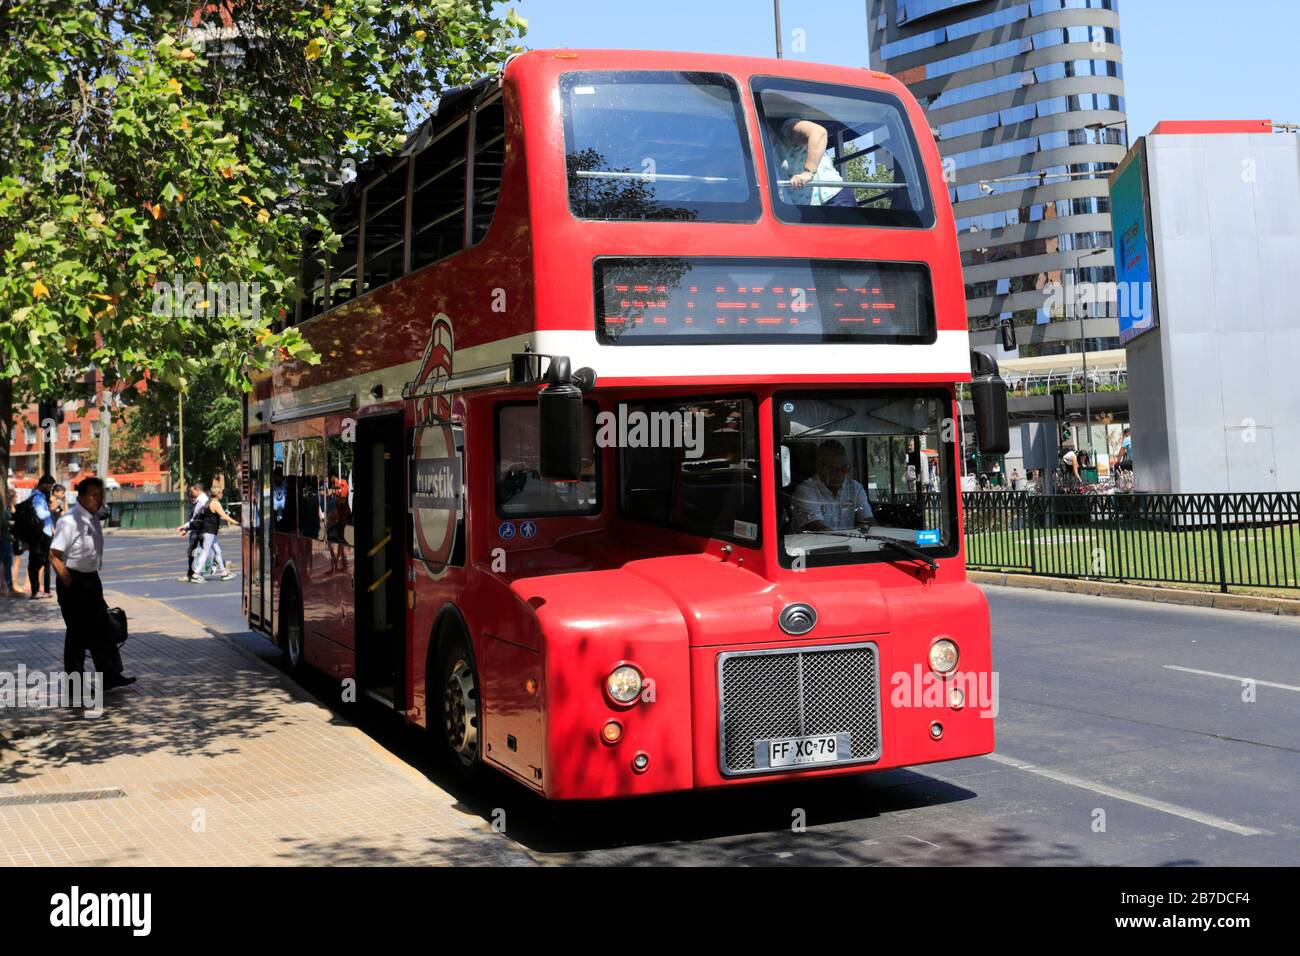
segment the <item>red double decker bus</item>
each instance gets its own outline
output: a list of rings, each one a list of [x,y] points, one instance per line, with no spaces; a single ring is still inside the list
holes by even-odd
[[[983,595],[965,579],[958,486],[957,385],[972,379],[958,246],[938,154],[921,110],[900,82],[865,70],[739,57],[614,51],[535,51],[511,59],[500,76],[448,95],[399,155],[372,164],[341,192],[333,225],[344,241],[325,263],[307,261],[297,321],[322,363],[286,362],[255,382],[244,417],[245,596],[248,621],[282,648],[290,667],[319,669],[424,728],[466,774],[491,766],[552,799],[592,799],[868,771],[989,753],[995,740],[985,692],[991,672],[989,616]],[[1005,392],[983,365],[974,390],[984,452],[1005,443]]]

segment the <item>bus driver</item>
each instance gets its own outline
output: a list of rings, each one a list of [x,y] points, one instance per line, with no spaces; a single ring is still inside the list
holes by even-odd
[[[869,528],[873,520],[873,514],[864,489],[858,481],[846,477],[849,470],[848,456],[842,444],[836,440],[828,440],[819,446],[817,454],[817,474],[799,484],[792,497],[793,527],[798,532],[859,529]]]

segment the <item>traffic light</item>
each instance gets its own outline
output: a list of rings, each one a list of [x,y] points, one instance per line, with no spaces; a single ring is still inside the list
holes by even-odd
[[[1054,413],[1054,418],[1058,421],[1063,421],[1066,419],[1065,398],[1065,392],[1058,390],[1052,393]]]
[[[1000,326],[1002,345],[1003,350],[1010,351],[1017,349],[1017,339],[1014,324],[1011,318],[1001,321]]]
[[[53,420],[57,426],[64,423],[64,416],[63,403],[59,401],[42,399],[39,403],[38,409],[39,425],[43,426],[46,421]]]
[[[1067,423],[1061,423],[1060,428],[1060,443],[1063,444],[1070,442],[1071,436],[1070,425]]]

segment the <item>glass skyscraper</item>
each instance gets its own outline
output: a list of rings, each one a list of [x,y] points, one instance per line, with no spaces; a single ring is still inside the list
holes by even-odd
[[[968,316],[973,345],[999,354],[1000,323],[1014,322],[1021,356],[1079,350],[1079,322],[1046,307],[1048,283],[1115,282],[1107,176],[1125,156],[1128,144],[1123,89],[1122,53],[1117,0],[869,0],[871,67],[894,75],[908,86],[926,111],[944,160],[962,253]],[[1118,347],[1118,321],[1112,309],[1095,308],[1085,323],[1088,350]]]

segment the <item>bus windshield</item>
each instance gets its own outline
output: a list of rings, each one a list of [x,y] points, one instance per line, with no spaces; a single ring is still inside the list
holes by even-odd
[[[756,221],[760,213],[752,157],[745,132],[740,97],[734,81],[722,74],[686,72],[628,71],[567,73],[560,78],[570,208],[577,218],[607,220],[666,220],[724,222]]]
[[[776,217],[785,222],[928,228],[935,221],[918,146],[900,101],[890,94],[874,90],[768,77],[753,80],[753,90],[763,136]]]
[[[956,554],[955,461],[951,395],[939,390],[879,390],[875,391],[827,391],[778,395],[775,400],[778,455],[778,526],[783,534],[781,560],[786,567],[801,561],[810,566],[880,560],[911,560],[885,537],[937,558]]]

